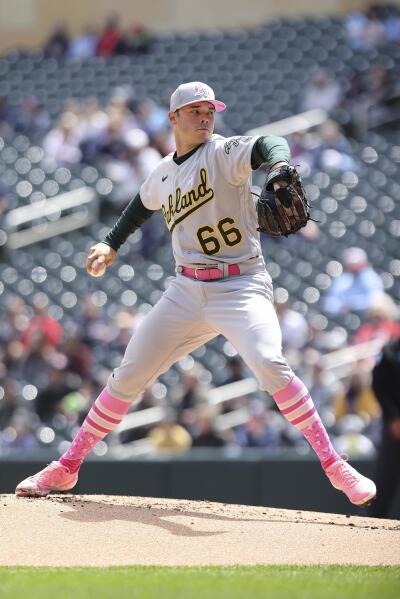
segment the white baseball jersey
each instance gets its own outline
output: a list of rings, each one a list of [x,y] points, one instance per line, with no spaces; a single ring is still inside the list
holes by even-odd
[[[185,266],[196,264],[212,264],[216,262],[239,263],[261,255],[260,237],[257,231],[258,223],[254,200],[251,191],[251,155],[253,146],[259,137],[236,137],[226,138],[215,134],[181,165],[175,164],[172,153],[162,160],[141,187],[140,196],[145,207],[151,210],[161,210],[172,236],[172,245],[176,263]]]
[[[210,140],[201,146],[180,165],[175,163],[172,154],[164,158],[141,187],[140,194],[143,205],[150,210],[161,209],[171,234],[174,253],[177,265],[188,266],[199,264],[240,263],[256,257],[240,275],[205,282],[193,279],[178,272],[160,299],[136,330],[128,345],[121,365],[114,370],[108,381],[109,392],[114,396],[126,402],[135,398],[163,372],[182,357],[219,334],[224,335],[235,347],[258,378],[261,388],[272,393],[284,388],[295,376],[282,355],[280,327],[273,304],[272,282],[262,257],[255,204],[251,194],[251,152],[257,137],[236,137],[227,139],[214,134]]]

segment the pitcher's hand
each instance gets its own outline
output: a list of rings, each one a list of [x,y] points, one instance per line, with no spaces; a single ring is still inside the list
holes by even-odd
[[[93,246],[89,250],[88,257],[86,263],[86,270],[90,275],[95,277],[104,274],[106,267],[107,267],[114,263],[117,256],[117,252],[107,244],[100,242]]]

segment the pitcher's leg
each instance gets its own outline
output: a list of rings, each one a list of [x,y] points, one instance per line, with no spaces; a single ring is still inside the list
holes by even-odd
[[[233,331],[224,330],[223,334],[231,341],[258,379],[261,388],[271,394],[283,416],[305,436],[318,456],[324,469],[339,457],[331,443],[306,387],[295,375],[282,354],[280,325],[273,305],[267,297],[257,296],[248,302],[248,311],[241,311],[241,317],[237,320]],[[310,435],[309,430],[316,432]]]
[[[268,391],[273,397],[283,416],[303,434],[317,455],[325,472],[335,487],[345,492],[352,502],[361,505],[370,501],[377,494],[374,483],[361,475],[339,457],[333,446],[306,387],[294,373],[282,355],[280,326],[272,300],[272,291],[268,287],[268,281],[261,282],[256,278],[249,282],[246,290],[238,290],[236,303],[231,300],[226,302],[219,320],[219,330],[236,348],[258,379],[261,389]],[[255,287],[253,293],[248,292],[252,283]],[[231,304],[236,309],[228,309]]]
[[[281,390],[272,394],[283,416],[301,432],[314,450],[320,460],[322,468],[333,486],[346,494],[350,501],[356,505],[367,505],[376,497],[376,488],[373,481],[363,476],[338,455],[333,446],[326,430],[314,405],[311,397],[305,385],[298,377],[294,376],[290,382]]]
[[[194,317],[189,313],[185,315],[182,305],[186,299],[182,298],[179,306],[164,295],[139,326],[128,344],[120,366],[115,369],[108,380],[107,386],[112,395],[122,400],[131,402],[135,399],[162,373],[168,370],[170,366],[183,356],[216,336],[215,331],[198,316]]]
[[[102,391],[93,404],[82,425],[67,451],[60,458],[60,463],[68,468],[69,472],[74,473],[78,471],[81,465],[83,460],[96,444],[101,440],[119,424],[129,409],[132,402],[128,401],[122,401],[112,395],[106,386]]]
[[[92,449],[97,442],[101,440],[119,424],[135,399],[139,397],[148,385],[152,383],[156,378],[182,357],[205,343],[213,337],[215,333],[200,327],[196,334],[190,330],[185,334],[185,325],[181,323],[181,332],[183,336],[179,343],[175,335],[175,346],[165,345],[168,340],[168,333],[173,327],[165,327],[163,332],[160,328],[156,339],[151,334],[154,324],[147,321],[133,337],[129,343],[121,366],[114,371],[109,380],[108,386],[103,390],[92,406],[86,418],[68,450],[63,455],[60,460],[63,465],[67,466],[70,472],[76,472],[80,467],[84,458]],[[147,367],[141,371],[142,364]],[[114,392],[114,385],[118,396]]]
[[[92,406],[78,434],[60,461],[74,471],[78,469],[83,459],[96,443],[115,428],[121,421],[131,405],[156,378],[182,357],[214,337],[215,333],[203,324],[174,319],[174,308],[169,306],[167,316],[161,300],[156,308],[160,305],[160,310],[153,309],[130,340],[120,367],[116,368],[109,379],[108,385],[102,392]]]
[[[76,484],[80,465],[85,457],[92,449],[96,443],[102,439],[118,425],[134,400],[143,392],[146,387],[178,360],[215,336],[214,330],[204,323],[196,306],[190,307],[185,289],[179,289],[179,302],[175,294],[166,294],[146,317],[130,340],[120,367],[114,370],[108,385],[97,398],[69,448],[58,461],[53,462],[42,471],[20,483],[16,490],[17,495],[44,496],[52,490],[69,490]]]

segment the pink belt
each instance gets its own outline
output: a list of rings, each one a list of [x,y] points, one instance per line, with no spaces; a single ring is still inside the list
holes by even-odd
[[[235,264],[229,264],[226,273],[221,268],[215,267],[205,267],[191,268],[183,266],[178,266],[178,272],[183,275],[187,277],[203,281],[207,281],[216,280],[231,276],[238,275],[240,274],[240,270],[239,265]]]

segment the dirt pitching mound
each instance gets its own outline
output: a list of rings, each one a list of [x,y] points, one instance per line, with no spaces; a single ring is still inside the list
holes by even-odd
[[[0,495],[0,565],[65,566],[161,565],[180,566],[190,565],[275,564],[323,564],[400,565],[400,520],[382,520],[340,515],[184,500],[96,495],[53,495],[42,499],[17,498],[12,495]]]

